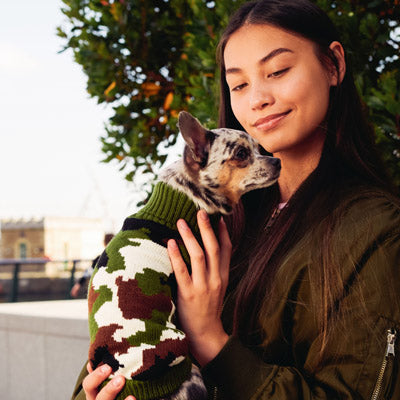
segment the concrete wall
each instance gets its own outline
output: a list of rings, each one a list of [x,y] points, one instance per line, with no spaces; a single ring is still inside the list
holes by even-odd
[[[0,399],[5,400],[23,400],[30,399],[53,400],[69,400],[74,384],[80,370],[86,361],[89,339],[87,321],[87,300],[66,300],[62,301],[33,302],[0,304]]]

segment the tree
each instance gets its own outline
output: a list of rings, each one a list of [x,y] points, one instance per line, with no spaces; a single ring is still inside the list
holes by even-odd
[[[316,3],[327,12],[341,33],[344,44],[350,56],[350,61],[353,67],[356,82],[359,92],[369,111],[370,119],[375,128],[377,143],[381,150],[383,157],[396,185],[400,188],[400,62],[399,55],[400,33],[400,0],[363,0],[339,1],[317,0]]]
[[[219,1],[192,0],[63,0],[64,5],[62,11],[67,18],[67,25],[58,28],[58,35],[65,39],[65,49],[73,49],[75,61],[81,65],[88,78],[86,91],[100,103],[107,103],[113,108],[113,114],[105,127],[105,133],[101,140],[106,162],[117,160],[127,179],[131,180],[146,173],[151,180],[166,158],[166,149],[175,144],[177,136],[176,124],[178,111],[184,109],[189,110],[208,126],[215,127],[217,118],[217,69],[214,55],[219,36],[228,21],[228,17],[244,0]],[[315,0],[317,4],[327,12],[343,34],[343,41],[351,56],[358,88],[364,101],[369,107],[370,116],[377,130],[377,141],[383,152],[384,158],[400,188],[400,63],[398,55],[400,35],[394,33],[399,26],[400,14],[400,0],[344,1]]]

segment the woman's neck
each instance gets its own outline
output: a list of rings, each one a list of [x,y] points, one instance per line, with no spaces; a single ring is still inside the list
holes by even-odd
[[[294,168],[290,172],[289,167],[285,166],[286,170],[282,170],[280,178],[278,180],[278,184],[280,192],[280,202],[284,203],[288,202],[291,197],[297,190],[303,182],[311,173],[315,168],[306,169]],[[288,165],[282,161],[282,165]]]
[[[275,157],[280,158],[282,167],[280,176],[278,182],[280,193],[280,202],[282,203],[287,202],[300,186],[315,169],[318,165],[320,160],[324,143],[324,138],[320,136],[321,139],[311,147],[314,150],[310,151],[310,146],[308,149],[302,149],[296,148],[295,151],[284,151],[272,154]]]

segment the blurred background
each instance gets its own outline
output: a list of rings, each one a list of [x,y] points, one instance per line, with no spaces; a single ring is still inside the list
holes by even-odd
[[[106,230],[119,229],[122,219],[131,212],[133,203],[132,190],[115,167],[101,163],[102,156],[99,138],[103,132],[105,122],[110,114],[106,106],[97,105],[95,99],[90,99],[86,91],[86,78],[79,65],[74,62],[71,50],[58,55],[62,47],[62,41],[56,34],[56,27],[63,23],[62,1],[48,0],[37,2],[22,0],[17,2],[2,2],[0,14],[0,171],[1,180],[0,215],[2,219],[39,218],[47,216],[101,217],[104,221]]]
[[[72,51],[59,52],[63,49],[63,42],[56,34],[57,27],[65,23],[66,17],[61,13],[62,1],[44,0],[36,3],[26,0],[15,2],[3,2],[0,7],[0,177],[1,186],[0,207],[0,263],[12,259],[52,259],[52,264],[36,260],[39,264],[20,265],[19,282],[13,282],[15,265],[0,265],[0,302],[56,298],[67,298],[69,289],[73,282],[70,275],[74,259],[82,260],[76,267],[79,276],[98,253],[102,251],[104,234],[119,230],[124,218],[135,211],[138,198],[132,183],[126,181],[115,165],[102,163],[101,143],[99,139],[103,132],[105,122],[111,114],[106,105],[99,105],[86,91],[87,78],[78,64],[74,62]],[[11,292],[19,288],[19,296]]]

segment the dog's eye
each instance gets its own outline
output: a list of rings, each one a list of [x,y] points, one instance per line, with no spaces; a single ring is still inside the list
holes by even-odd
[[[235,160],[242,161],[246,160],[248,157],[249,153],[248,149],[242,146],[241,146],[235,151],[234,158]]]

